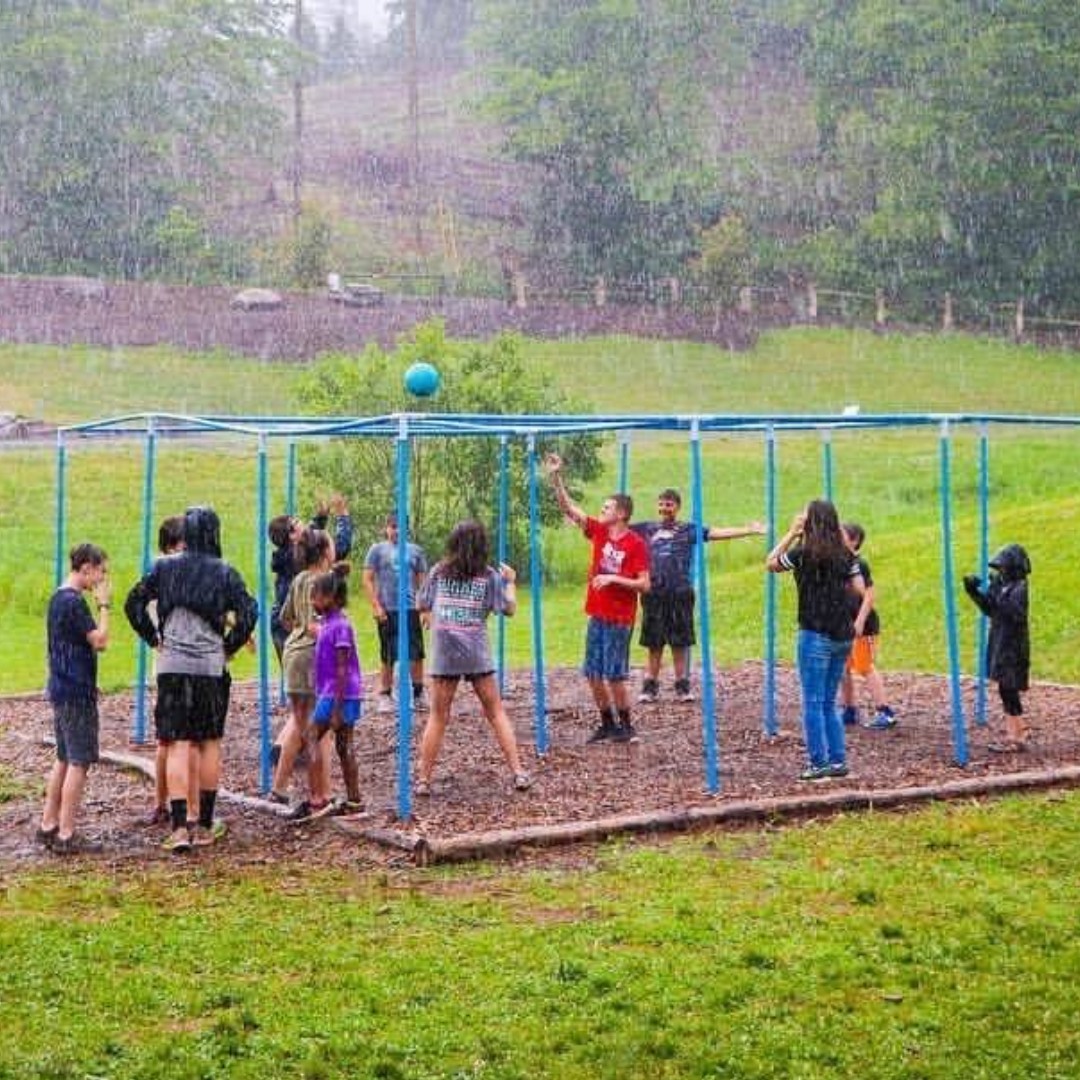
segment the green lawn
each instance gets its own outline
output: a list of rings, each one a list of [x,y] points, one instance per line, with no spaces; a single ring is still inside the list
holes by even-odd
[[[661,1078],[710,1077],[968,1080],[972,1077],[1072,1078],[1079,1058],[1076,914],[1080,794],[928,808],[906,815],[867,814],[780,830],[701,835],[657,845],[608,844],[580,869],[461,868],[396,874],[317,870],[142,867],[139,873],[20,874],[5,887],[0,933],[0,1078],[277,1078]]]

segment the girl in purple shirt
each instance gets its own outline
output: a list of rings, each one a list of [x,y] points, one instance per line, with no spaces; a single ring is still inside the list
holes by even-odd
[[[315,648],[314,677],[316,700],[312,720],[316,741],[320,742],[333,729],[336,749],[346,788],[346,812],[359,812],[361,808],[358,771],[353,748],[353,731],[362,714],[362,676],[354,632],[344,610],[348,599],[346,579],[349,569],[348,563],[337,563],[332,571],[318,576],[312,584],[311,603],[321,619]]]

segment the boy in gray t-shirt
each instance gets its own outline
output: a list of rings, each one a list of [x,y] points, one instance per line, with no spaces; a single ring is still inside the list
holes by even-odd
[[[385,539],[372,545],[366,554],[363,572],[363,582],[377,625],[380,648],[380,691],[377,711],[383,713],[392,712],[393,669],[398,656],[398,590],[399,536],[396,514],[388,514],[385,523]],[[407,632],[414,710],[427,708],[423,690],[423,663],[425,656],[423,637],[419,614],[416,609],[416,594],[427,571],[427,559],[419,545],[409,542],[407,546],[408,573],[407,586]]]

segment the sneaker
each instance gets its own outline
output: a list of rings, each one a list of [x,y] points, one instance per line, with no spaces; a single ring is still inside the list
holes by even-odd
[[[170,814],[167,807],[160,806],[156,806],[139,821],[141,825],[146,828],[152,828],[163,825],[168,824],[170,820]]]
[[[423,691],[413,695],[413,708],[414,712],[425,712],[429,711],[429,703],[427,694]]]
[[[385,715],[395,712],[392,694],[387,692],[380,692],[378,699],[376,711],[378,715]]]
[[[73,833],[69,838],[62,838],[57,835],[49,846],[49,850],[56,854],[62,855],[85,854],[99,854],[105,849],[102,843],[88,838],[78,833]]]
[[[364,813],[364,803],[360,801],[345,800],[339,804],[339,808],[338,813],[343,816],[347,816],[358,815]]]
[[[516,791],[525,791],[532,787],[533,781],[532,777],[526,772],[521,772],[514,775],[514,786]]]
[[[294,823],[302,823],[326,816],[332,812],[335,804],[329,800],[318,804],[308,800],[303,800],[285,815],[286,819]]]
[[[276,771],[280,760],[282,750],[281,745],[276,743],[271,746],[269,756],[269,761],[271,769]]]
[[[432,793],[431,782],[423,779],[419,779],[415,782],[414,789],[414,794],[419,797],[430,797]]]
[[[842,762],[828,764],[828,776],[835,778],[846,777],[849,773],[849,767],[844,762]]]
[[[621,723],[615,728],[610,737],[611,741],[619,743],[634,743],[638,741],[638,735],[632,723],[628,722]]]
[[[691,689],[688,681],[678,681],[675,685],[675,698],[678,703],[690,703],[696,701],[696,696]]]
[[[192,845],[190,835],[186,827],[184,828],[175,830],[168,835],[162,843],[162,848],[175,854],[181,854],[189,852]]]
[[[291,803],[288,795],[279,792],[272,789],[267,796],[267,801],[273,804],[287,806]]]
[[[615,725],[611,723],[600,723],[589,735],[586,740],[586,744],[593,744],[614,739],[616,729]]]
[[[35,843],[50,849],[53,847],[58,835],[59,826],[55,825],[47,830],[39,826],[36,830],[34,836]]]
[[[826,780],[832,778],[834,774],[831,766],[827,764],[821,765],[810,765],[798,776],[801,781],[812,782]]]
[[[885,730],[896,726],[897,722],[893,710],[886,705],[878,710],[874,717],[866,722],[863,726],[867,729],[872,730]]]
[[[639,703],[647,704],[656,703],[659,698],[659,694],[658,681],[646,678],[643,682],[642,689],[637,698]]]
[[[212,846],[226,836],[228,831],[228,824],[223,819],[215,819],[209,828],[197,824],[191,832],[191,839],[193,846],[198,847]]]
[[[842,723],[846,726],[854,726],[858,724],[859,716],[857,707],[850,705],[843,708],[841,712]]]

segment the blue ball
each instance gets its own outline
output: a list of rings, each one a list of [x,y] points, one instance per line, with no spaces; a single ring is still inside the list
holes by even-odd
[[[434,366],[426,362],[417,362],[410,366],[404,375],[404,384],[407,391],[415,396],[424,397],[430,396],[438,390],[441,379],[439,372]]]

